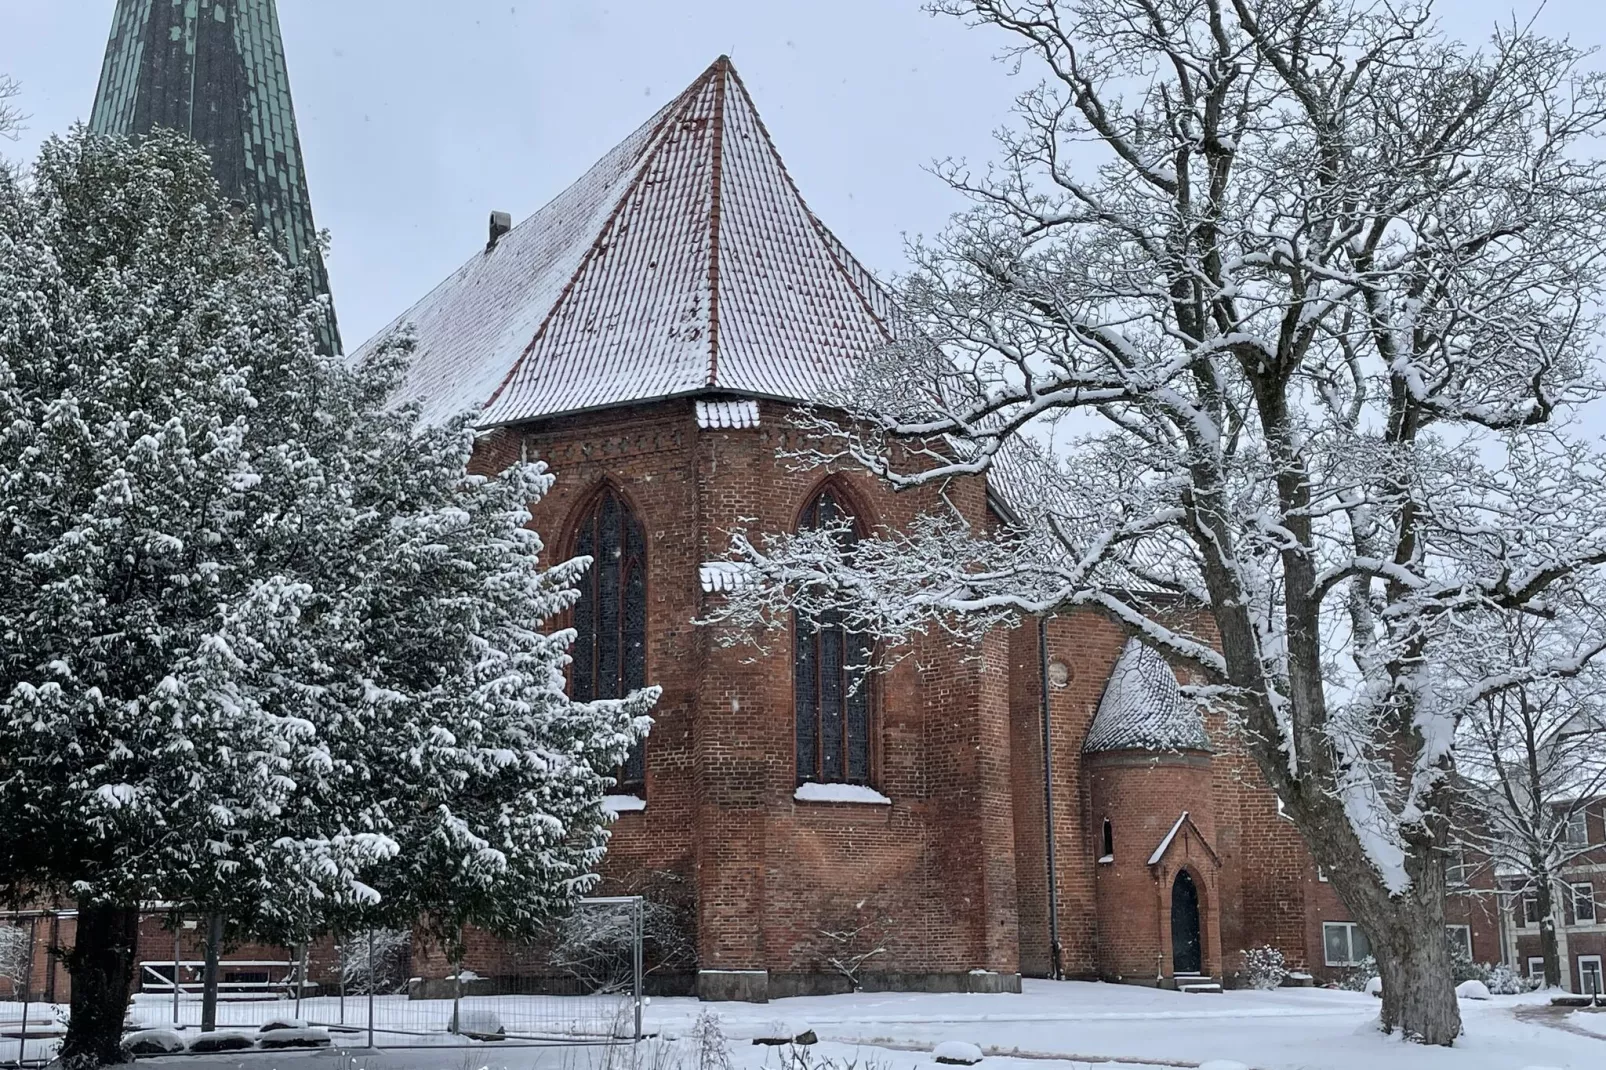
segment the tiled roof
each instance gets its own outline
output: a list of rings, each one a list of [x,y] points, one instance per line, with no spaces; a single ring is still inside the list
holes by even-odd
[[[464,411],[477,411],[481,426],[503,425],[555,414],[708,391],[804,402],[846,374],[855,358],[891,340],[893,310],[886,293],[806,208],[728,58],[721,57],[695,82],[550,203],[472,259],[392,325],[413,324],[418,344],[402,395],[422,402],[425,420],[439,421]]]
[[[1115,663],[1083,747],[1085,753],[1133,749],[1156,750],[1208,750],[1210,745],[1201,714],[1194,704],[1182,700],[1176,676],[1162,655],[1150,646],[1135,638],[1129,640]]]
[[[732,593],[739,590],[751,580],[753,574],[750,566],[743,562],[731,561],[709,561],[701,564],[699,570],[700,586],[705,593]]]

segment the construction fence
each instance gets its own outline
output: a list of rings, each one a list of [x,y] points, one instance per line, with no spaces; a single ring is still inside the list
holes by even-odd
[[[516,1044],[620,1044],[641,1039],[643,904],[639,896],[582,900],[571,915],[554,923],[544,939],[520,944],[482,940],[485,949],[471,959],[480,970],[454,965],[407,930],[382,930],[325,938],[292,949],[259,944],[223,947],[218,966],[217,1030],[256,1034],[266,1025],[282,1023],[322,1031],[336,1047],[404,1048],[498,1042]],[[26,911],[0,914],[0,1067],[48,1063],[66,1030],[72,980],[63,959],[74,944],[75,911]],[[205,980],[205,919],[172,912],[142,913],[128,1028],[170,1030],[188,1042],[200,1034]]]

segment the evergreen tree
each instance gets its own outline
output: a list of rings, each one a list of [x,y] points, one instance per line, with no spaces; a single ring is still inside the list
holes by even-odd
[[[0,174],[0,815],[0,880],[10,898],[50,896],[75,900],[81,919],[70,956],[74,1006],[62,1058],[76,1066],[115,1061],[133,968],[136,908],[155,899],[228,914],[237,929],[288,939],[310,936],[351,911],[419,912],[523,932],[582,893],[605,842],[607,775],[645,729],[654,691],[616,702],[570,703],[562,690],[567,633],[543,634],[541,624],[570,605],[582,560],[542,570],[526,510],[551,481],[539,465],[517,465],[497,478],[468,475],[469,427],[422,428],[411,409],[386,407],[408,343],[400,338],[361,368],[318,352],[315,333],[327,312],[269,244],[221,200],[202,151],[177,135],[157,132],[135,143],[77,132],[47,144],[29,180]]]

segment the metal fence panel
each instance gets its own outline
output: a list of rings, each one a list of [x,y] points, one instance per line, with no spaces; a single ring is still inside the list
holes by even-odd
[[[643,910],[639,897],[582,900],[570,917],[554,922],[544,940],[510,947],[491,976],[463,967],[435,979],[412,975],[412,933],[383,930],[319,942],[314,948],[266,949],[256,945],[219,962],[217,1028],[254,1033],[273,1022],[293,1022],[327,1030],[336,1047],[456,1046],[492,1039],[514,1044],[625,1044],[641,1038]],[[48,1063],[65,1029],[71,985],[60,956],[71,945],[76,913],[67,911],[0,914],[0,1066]],[[143,916],[128,1023],[131,1029],[175,1029],[188,1040],[199,1034],[205,977],[196,920],[152,912]]]

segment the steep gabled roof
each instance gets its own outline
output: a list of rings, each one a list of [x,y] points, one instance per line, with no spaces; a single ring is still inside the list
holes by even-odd
[[[484,427],[557,414],[708,391],[803,402],[846,373],[855,358],[891,340],[893,309],[885,293],[808,209],[787,172],[730,60],[724,56],[562,194],[466,264],[392,325],[413,324],[418,344],[402,397],[421,401],[425,420],[438,421],[473,410]]]
[[[1162,655],[1151,646],[1134,637],[1127,642],[1111,672],[1083,748],[1086,753],[1134,749],[1170,751],[1179,750],[1208,750],[1210,746],[1202,716],[1196,706],[1182,699],[1176,676]]]

